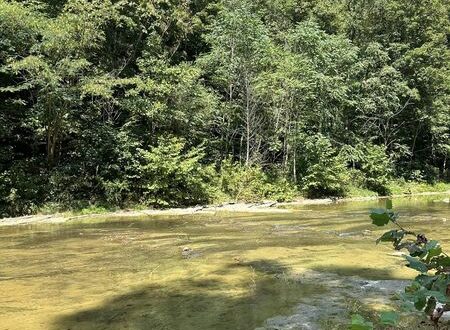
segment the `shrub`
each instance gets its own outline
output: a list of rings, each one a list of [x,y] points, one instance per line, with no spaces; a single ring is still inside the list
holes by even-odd
[[[234,163],[229,159],[222,161],[219,178],[219,189],[233,200],[238,201],[252,202],[264,199],[268,199],[280,201],[290,200],[294,198],[296,194],[296,189],[289,183],[287,179],[278,173],[267,174],[258,166],[243,166],[237,163]]]
[[[37,167],[29,161],[17,161],[7,170],[0,173],[0,217],[7,216],[16,216],[33,213],[44,200],[48,190],[47,177],[44,173],[37,172],[31,169],[36,169]]]
[[[305,139],[304,150],[301,156],[300,167],[298,172],[302,174],[301,182],[302,188],[308,197],[312,198],[326,196],[345,196],[345,184],[348,180],[348,174],[346,169],[344,160],[337,153],[333,147],[329,139],[320,134],[316,135]]]
[[[194,205],[200,203],[206,203],[211,199],[212,193],[212,179],[214,175],[213,167],[202,164],[202,160],[204,156],[203,148],[199,147],[191,148],[186,148],[186,140],[175,137],[168,137],[158,139],[158,145],[149,150],[138,149],[138,159],[139,163],[136,166],[133,181],[137,181],[132,185],[136,188],[140,199],[144,204],[156,206],[183,206]]]
[[[387,157],[385,147],[368,143],[358,143],[355,147],[347,145],[342,148],[340,152],[340,155],[352,169],[351,173],[352,181],[356,181],[359,188],[366,188],[382,195],[388,195],[390,192],[388,186],[389,179],[392,173],[392,165],[390,159]],[[362,174],[358,174],[359,171]]]
[[[363,152],[363,156],[361,160],[361,170],[365,175],[365,179],[367,188],[376,192],[382,195],[389,195],[389,190],[387,187],[392,170],[392,167],[389,158],[387,157],[385,147],[371,144],[365,144],[361,146]]]
[[[346,184],[345,191],[346,196],[353,197],[362,197],[377,196],[377,193],[367,188],[365,175],[359,170],[353,168],[348,170],[349,182]]]

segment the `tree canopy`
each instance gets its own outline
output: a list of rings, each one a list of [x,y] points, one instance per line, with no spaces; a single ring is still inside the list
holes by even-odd
[[[310,196],[344,195],[348,182],[385,194],[386,176],[414,180],[447,180],[450,149],[450,50],[448,45],[450,2],[446,0],[367,0],[291,0],[287,1],[249,0],[0,0],[0,216],[30,213],[47,203],[69,204],[77,201],[112,204],[120,207],[132,202],[159,206],[204,203],[238,188],[224,188],[223,182],[247,182],[230,178],[239,174],[251,176],[267,188],[257,190],[267,197],[275,190],[289,195],[293,188]]]

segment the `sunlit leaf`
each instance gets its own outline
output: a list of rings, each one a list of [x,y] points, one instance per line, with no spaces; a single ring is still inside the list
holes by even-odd
[[[382,312],[380,315],[380,322],[384,325],[388,325],[395,326],[398,322],[399,318],[399,314],[393,311],[385,311],[387,312]]]
[[[436,256],[438,256],[442,253],[442,249],[438,241],[434,240],[431,240],[433,241],[429,241],[425,246],[425,249],[427,253],[427,262],[432,258]]]
[[[450,267],[450,257],[447,256],[443,257],[435,258],[437,259],[436,262],[438,266],[445,267]]]
[[[372,330],[373,328],[373,323],[366,320],[365,319],[364,317],[358,314],[354,314],[356,315],[352,315],[351,324],[349,329],[352,330]]]

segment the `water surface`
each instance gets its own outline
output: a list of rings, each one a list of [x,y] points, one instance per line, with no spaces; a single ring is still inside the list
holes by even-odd
[[[289,276],[311,270],[326,273],[333,273],[343,278],[356,275],[364,279],[409,279],[415,274],[403,266],[404,262],[386,245],[375,246],[374,241],[382,230],[373,227],[368,219],[368,209],[378,206],[383,201],[370,201],[299,207],[291,213],[229,214],[127,218],[94,219],[58,224],[25,225],[13,227],[0,227],[0,329],[252,329],[264,326],[266,320],[277,315],[289,315],[298,304],[312,302],[311,298],[323,294],[333,296],[334,290],[321,281],[316,282],[288,281]],[[393,204],[407,226],[440,240],[445,247],[450,247],[450,205],[442,201],[445,196],[396,199]],[[183,248],[188,248],[191,252],[183,253]]]

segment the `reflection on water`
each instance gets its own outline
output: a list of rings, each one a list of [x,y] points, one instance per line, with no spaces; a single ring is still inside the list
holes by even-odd
[[[383,231],[372,227],[368,219],[368,210],[380,202],[372,201],[329,205],[307,206],[295,209],[292,213],[256,214],[227,214],[125,219],[91,220],[53,225],[34,225],[0,228],[0,329],[252,329],[264,325],[265,320],[276,315],[287,314],[298,304],[308,302],[310,298],[322,293],[332,296],[334,290],[323,283],[318,284],[289,281],[283,275],[311,270],[336,273],[340,276],[358,276],[369,279],[403,279],[412,277],[414,273],[402,267],[402,260],[386,246],[375,246],[374,239]],[[395,200],[394,205],[405,223],[450,247],[450,205],[443,202],[432,202],[444,198],[435,196]],[[183,253],[183,247],[196,253]]]

